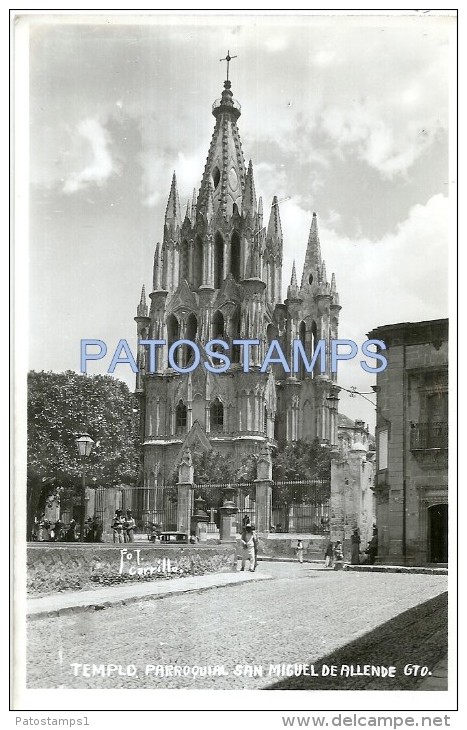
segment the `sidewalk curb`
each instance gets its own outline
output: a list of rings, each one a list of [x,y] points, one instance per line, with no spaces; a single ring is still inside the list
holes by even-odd
[[[394,573],[407,574],[419,574],[442,575],[448,575],[448,568],[438,568],[418,566],[376,565],[356,565],[346,564],[342,567],[345,571],[362,572]]]
[[[167,591],[157,591],[131,595],[123,597],[115,595],[86,603],[79,603],[79,596],[80,592],[76,592],[77,603],[72,605],[64,606],[54,609],[34,610],[34,601],[41,601],[44,597],[27,599],[27,619],[32,620],[47,618],[55,618],[65,615],[85,612],[102,610],[116,606],[126,606],[144,600],[157,600],[190,593],[200,593],[219,588],[223,588],[261,581],[272,580],[273,576],[258,574],[251,576],[247,574],[240,579],[236,579],[230,582],[223,582],[198,586],[180,587]],[[108,590],[117,592],[119,588],[115,587]],[[186,580],[182,578],[173,580]]]

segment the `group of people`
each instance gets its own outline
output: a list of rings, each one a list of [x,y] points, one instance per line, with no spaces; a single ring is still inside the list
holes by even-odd
[[[375,561],[378,551],[378,528],[374,525],[372,537],[365,550],[365,556],[361,557],[360,549],[361,539],[359,529],[355,528],[351,536],[351,559],[350,561],[352,565],[364,564],[373,565]],[[344,559],[342,542],[338,540],[336,543],[329,542],[324,555],[325,559],[325,566],[331,568],[338,564],[342,563]]]
[[[132,515],[131,509],[126,511],[126,516],[123,515],[123,510],[117,509],[111,526],[113,533],[113,541],[119,543],[134,542],[134,535],[136,527],[136,522]]]
[[[71,519],[69,524],[67,525],[59,519],[54,522],[47,520],[43,514],[40,520],[36,520],[33,528],[32,537],[33,541],[44,542],[76,542],[80,540],[79,526],[75,519]],[[89,517],[84,524],[84,542],[102,542],[103,528],[102,520],[95,515],[93,518]]]
[[[249,516],[245,515],[242,522],[241,542],[242,548],[241,571],[245,571],[246,562],[249,561],[249,571],[252,572],[256,571],[258,550],[258,539],[255,530],[255,525],[252,525]]]

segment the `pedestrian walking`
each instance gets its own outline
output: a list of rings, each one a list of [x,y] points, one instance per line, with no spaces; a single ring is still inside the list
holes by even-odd
[[[256,537],[252,527],[249,523],[244,526],[241,534],[242,550],[242,556],[241,571],[245,571],[245,566],[247,559],[249,562],[249,571],[254,573],[255,567],[255,552],[254,541]]]
[[[360,544],[361,540],[358,528],[355,528],[351,537],[351,565],[358,565],[360,562]]]
[[[299,563],[303,564],[303,558],[304,548],[303,543],[301,539],[299,539],[297,543],[296,552]]]
[[[328,568],[333,568],[334,547],[332,542],[330,541],[327,546],[326,549],[324,556],[325,558],[325,567]]]

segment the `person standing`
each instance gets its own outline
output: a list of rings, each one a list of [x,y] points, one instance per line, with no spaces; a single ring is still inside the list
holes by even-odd
[[[324,555],[325,559],[325,567],[328,568],[332,568],[334,551],[333,543],[330,541],[328,544]]]
[[[368,557],[368,564],[373,565],[375,561],[378,551],[378,529],[375,525],[373,528],[373,534],[371,539],[367,547],[365,552],[367,553]]]
[[[304,548],[303,543],[301,539],[299,539],[297,543],[296,552],[299,563],[303,564],[303,558]]]
[[[76,522],[73,518],[69,524],[69,526],[66,535],[66,541],[71,542],[76,542],[78,539],[76,532],[77,527]]]
[[[134,518],[133,518],[131,510],[127,510],[126,515],[126,519],[124,524],[125,530],[125,542],[134,542],[134,532],[136,527],[136,523]]]
[[[241,571],[245,570],[246,561],[249,560],[249,571],[254,573],[255,567],[255,551],[254,544],[255,534],[251,524],[248,523],[244,526],[241,534],[242,550],[242,556]]]
[[[360,549],[360,544],[361,540],[358,528],[355,528],[351,537],[351,565],[358,565],[360,562],[360,555],[359,557]]]
[[[113,541],[120,543],[124,542],[123,527],[123,519],[121,510],[116,510],[115,515],[111,527],[113,531]]]

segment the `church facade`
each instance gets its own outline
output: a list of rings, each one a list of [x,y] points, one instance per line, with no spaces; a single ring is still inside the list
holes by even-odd
[[[301,279],[299,284],[294,263],[286,300],[282,301],[283,238],[278,199],[274,196],[269,213],[265,216],[261,197],[257,198],[252,163],[245,164],[237,122],[242,112],[227,79],[220,99],[212,107],[215,124],[200,187],[182,215],[175,172],[172,180],[165,217],[162,242],[155,247],[152,290],[148,302],[143,288],[136,318],[138,341],[148,339],[165,340],[168,345],[183,339],[202,345],[215,338],[227,342],[232,365],[226,373],[214,374],[201,367],[182,375],[169,366],[166,347],[157,360],[155,372],[149,372],[147,347],[139,345],[136,390],[141,406],[141,431],[144,459],[144,486],[153,487],[169,483],[184,450],[216,450],[240,465],[244,457],[281,442],[318,438],[325,444],[337,445],[337,385],[327,357],[325,371],[286,373],[281,365],[271,365],[266,372],[259,372],[270,342],[277,340],[290,361],[294,340],[300,340],[310,361],[317,341],[337,338],[340,307],[334,274],[329,282],[321,254],[316,213],[312,217]],[[249,372],[243,372],[241,348],[233,340],[259,340],[259,344],[250,348]],[[178,365],[189,365],[191,349],[182,345],[175,351]]]

